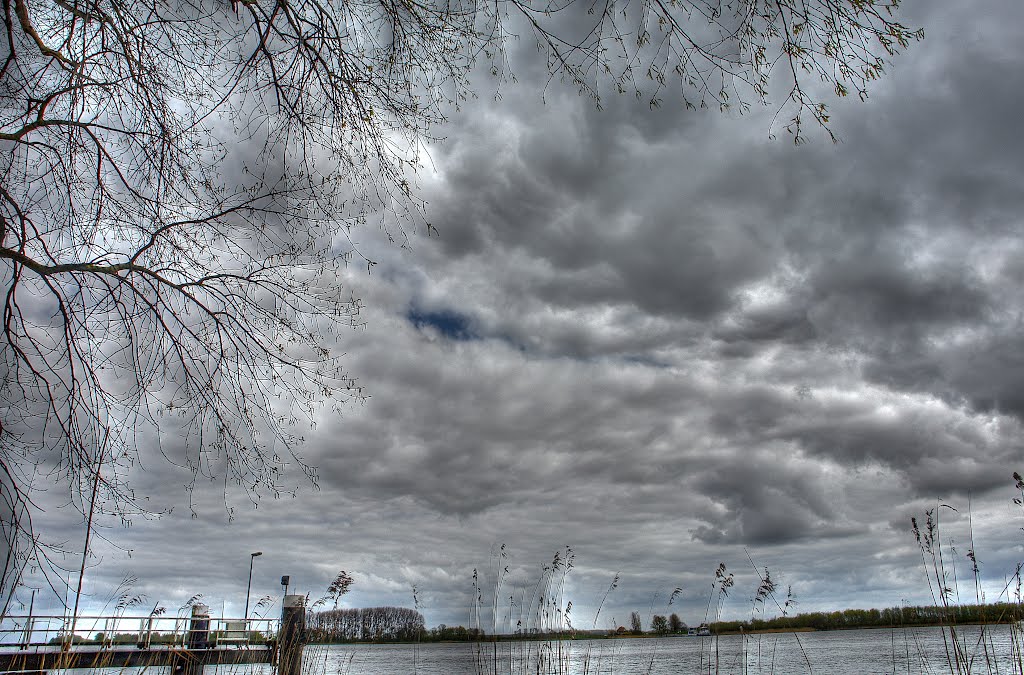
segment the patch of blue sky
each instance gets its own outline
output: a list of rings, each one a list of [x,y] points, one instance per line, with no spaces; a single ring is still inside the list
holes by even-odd
[[[463,341],[479,339],[478,335],[473,331],[470,317],[455,311],[447,309],[434,311],[411,307],[407,314],[407,318],[417,329],[432,328],[447,339],[455,341]]]

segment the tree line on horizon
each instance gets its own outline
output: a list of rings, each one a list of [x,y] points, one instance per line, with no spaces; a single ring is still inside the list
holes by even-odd
[[[649,632],[660,635],[677,634],[687,632],[688,628],[687,624],[681,620],[677,613],[673,613],[669,616],[659,615],[652,616]],[[623,626],[618,627],[614,632],[621,634],[627,634],[639,635],[644,634],[642,627],[642,620],[639,612],[633,611],[630,616],[630,628],[627,629]]]
[[[848,609],[830,612],[814,612],[783,616],[768,619],[754,618],[748,620],[718,621],[710,624],[711,631],[716,634],[765,630],[795,630],[800,629],[823,630],[838,630],[856,628],[888,628],[893,627],[946,625],[952,620],[959,624],[977,624],[1010,623],[1024,619],[1024,607],[1017,603],[1001,602],[988,604],[959,605],[954,608],[946,608],[939,606],[905,606],[880,609]]]
[[[386,642],[413,641],[421,639],[425,631],[424,617],[417,610],[407,608],[386,606],[380,607],[341,609],[334,609],[310,613],[306,619],[307,640],[311,642]]]
[[[941,606],[906,606],[881,609],[848,609],[830,612],[811,612],[765,619],[761,618],[714,622],[708,625],[713,634],[720,634],[772,630],[831,630],[944,625],[952,619],[961,624],[982,624],[1005,623],[1024,620],[1024,607],[1016,603],[1001,602],[958,606],[952,618]],[[368,608],[336,609],[311,613],[307,618],[307,637],[310,642],[398,642],[475,641],[487,637],[484,629],[442,625],[427,630],[422,614],[412,609],[396,607],[372,607]],[[686,633],[687,626],[675,613],[669,617],[652,615],[650,631],[642,631],[639,612],[633,612],[629,629],[621,628],[610,632],[631,635],[668,635]],[[562,637],[569,637],[577,631],[570,631]],[[500,637],[529,637],[521,635]]]

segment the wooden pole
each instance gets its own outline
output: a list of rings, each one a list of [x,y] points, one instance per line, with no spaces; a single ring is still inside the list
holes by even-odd
[[[210,618],[208,606],[201,604],[196,604],[192,606],[192,615],[188,635],[188,648],[192,650],[209,648],[209,638]]]
[[[24,635],[21,646],[22,649],[26,649],[31,645],[34,619],[32,615],[34,608],[34,597],[36,593],[36,589],[32,588],[31,593],[29,612],[25,626]]]
[[[204,661],[198,658],[193,650],[205,650],[209,648],[209,637],[210,619],[208,606],[195,603],[192,607],[192,614],[187,634],[186,645],[187,649],[181,652],[172,667],[172,675],[203,675]]]
[[[286,595],[283,602],[280,632],[278,640],[278,675],[302,675],[302,655],[305,644],[305,597],[301,595]]]

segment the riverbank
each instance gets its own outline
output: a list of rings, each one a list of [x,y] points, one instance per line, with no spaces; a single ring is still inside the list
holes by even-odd
[[[746,630],[740,629],[716,631],[709,635],[641,633],[643,634],[589,632],[538,634],[528,635],[502,634],[491,636],[484,635],[471,639],[375,640],[327,641],[314,641],[307,644],[320,646],[371,645],[483,644],[497,642],[530,642],[650,639],[668,639],[691,640],[720,636],[801,633],[820,633],[841,631],[896,630],[928,628],[941,628],[947,624],[938,623],[905,623],[900,625],[880,626],[876,625],[846,626],[831,628],[816,628],[807,626],[762,628]],[[964,622],[955,624],[958,628],[1009,625],[1014,620],[1002,620],[982,622]]]
[[[720,621],[709,624],[711,631],[716,634],[755,633],[769,631],[791,632],[804,629],[823,631],[849,629],[917,627],[961,625],[995,625],[1011,623],[1024,619],[1024,606],[1016,603],[991,603],[989,604],[959,605],[954,607],[932,606],[908,606],[879,609],[849,609],[831,612],[814,612],[764,619],[757,618],[741,621]]]

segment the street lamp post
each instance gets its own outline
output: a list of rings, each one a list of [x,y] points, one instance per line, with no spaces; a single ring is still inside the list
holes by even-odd
[[[255,557],[262,556],[261,550],[250,554],[250,566],[248,582],[247,586],[246,599],[244,618],[248,622],[248,615],[251,585],[253,565]]]

